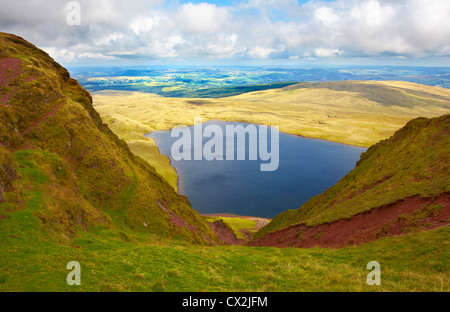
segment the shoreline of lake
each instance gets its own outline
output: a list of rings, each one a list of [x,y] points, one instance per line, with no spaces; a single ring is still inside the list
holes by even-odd
[[[147,133],[143,134],[143,136],[149,139],[153,140],[156,146],[159,153],[169,158],[170,165],[175,171],[177,175],[177,188],[176,192],[181,195],[185,195],[180,192],[180,174],[178,169],[174,166],[173,166],[172,162],[168,156],[161,153],[160,148],[154,139],[150,135],[154,132],[159,132],[172,131],[173,128],[166,130],[157,129]],[[295,134],[287,132],[279,131],[281,135],[282,134],[289,135],[301,138],[317,140],[339,144],[344,145],[351,147],[363,148],[367,150],[369,147],[339,142],[326,139],[306,136],[298,134]],[[252,123],[239,121],[233,121],[218,119],[210,119],[202,123],[218,121],[223,122],[227,122],[244,123],[253,125],[258,126],[259,124]],[[192,127],[194,125],[185,125],[188,127]],[[265,125],[269,127],[269,125]]]
[[[182,163],[174,160],[170,157],[170,145],[168,141],[178,140],[170,137],[171,130],[154,130],[144,136],[154,140],[159,152],[169,158],[171,166],[175,169],[177,176],[178,193],[186,196],[190,201],[193,208],[201,214],[224,214],[228,213],[238,215],[243,214],[253,216],[257,218],[269,218],[288,209],[297,209],[308,200],[324,191],[333,185],[353,168],[366,148],[318,138],[310,138],[288,133],[280,132],[280,140],[284,142],[280,151],[283,155],[281,159],[286,167],[273,173],[261,173],[255,170],[255,161],[245,160],[234,162],[217,162],[213,165],[205,159]],[[250,123],[224,121],[216,119],[206,121],[201,125],[217,124],[223,127],[227,125],[259,125]],[[267,202],[259,197],[268,198]],[[272,210],[278,213],[272,214]]]

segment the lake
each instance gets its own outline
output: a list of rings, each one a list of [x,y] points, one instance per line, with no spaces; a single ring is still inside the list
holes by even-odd
[[[177,141],[178,137],[171,138],[171,131],[154,131],[146,135],[155,141],[161,153],[169,157],[172,165],[176,169],[179,179],[178,183],[179,193],[188,197],[193,208],[202,214],[227,213],[245,216],[254,216],[270,218],[288,209],[296,209],[312,197],[321,193],[338,182],[341,178],[353,169],[361,154],[367,149],[323,140],[307,138],[279,132],[279,164],[276,171],[261,171],[261,164],[266,162],[259,160],[249,160],[248,154],[249,136],[246,141],[246,160],[174,160],[171,155],[172,145]],[[202,126],[217,125],[222,128],[224,134],[226,125],[231,126],[241,125],[245,127],[251,124],[236,122],[227,122],[215,120],[204,122]],[[203,145],[211,138],[203,138]],[[190,147],[194,151],[194,141]],[[237,150],[235,139],[235,155]],[[256,127],[258,136],[260,130]],[[271,131],[268,134],[269,141]]]

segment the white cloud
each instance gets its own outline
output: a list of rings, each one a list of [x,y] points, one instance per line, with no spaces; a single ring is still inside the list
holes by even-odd
[[[232,57],[237,54],[245,52],[246,48],[244,47],[237,47],[238,35],[234,33],[230,35],[220,35],[215,42],[208,43],[205,50],[211,54],[211,57],[224,58],[228,58]]]
[[[263,59],[266,58],[272,53],[278,50],[275,50],[277,49],[258,47],[255,47],[249,51],[248,54],[253,57],[255,58],[259,58]]]
[[[116,57],[105,55],[101,53],[87,52],[86,52],[79,54],[79,56],[78,57],[82,59],[89,59],[106,60],[112,60],[116,59]]]
[[[125,34],[121,33],[115,32],[113,33],[107,34],[97,39],[95,43],[97,45],[110,45],[114,43],[114,42],[123,38]]]
[[[330,49],[322,48],[318,48],[314,50],[315,54],[315,56],[320,57],[326,57],[324,58],[339,56],[341,53],[341,51],[337,49]]]
[[[368,10],[366,20],[368,25],[374,26],[378,26],[381,25],[381,14],[382,12],[380,4],[378,1],[369,1],[366,6],[367,12]]]
[[[42,49],[46,52],[54,59],[57,61],[61,62],[70,63],[75,60],[75,53],[66,49],[60,49],[53,47],[43,47]]]
[[[152,30],[155,26],[157,26],[163,21],[164,21],[168,19],[164,16],[159,16],[155,14],[151,14],[153,15],[147,17],[139,16],[133,19],[130,24],[129,26],[137,36],[144,32],[148,32]]]
[[[340,20],[340,16],[334,12],[334,10],[325,6],[323,6],[315,10],[314,15],[317,20],[324,24],[328,26],[333,24]]]
[[[218,7],[214,4],[203,3],[197,4],[188,3],[183,5],[180,7],[176,16],[177,21],[182,31],[201,34],[211,34],[216,32],[228,22],[232,17],[232,15],[227,8],[222,7]]]
[[[328,2],[312,0],[300,6],[296,0],[249,0],[237,2],[232,6],[222,6],[205,2],[179,4],[173,1],[165,6],[163,0],[133,0],[129,1],[115,0],[79,0],[81,5],[81,26],[67,26],[65,2],[58,0],[2,0],[2,9],[0,13],[0,30],[17,34],[45,49],[59,61],[66,63],[89,59],[110,60],[114,58],[173,58],[194,59],[253,58],[258,59],[277,58],[322,58],[352,56],[399,56],[410,58],[432,56],[450,56],[450,1],[446,0],[339,0]]]

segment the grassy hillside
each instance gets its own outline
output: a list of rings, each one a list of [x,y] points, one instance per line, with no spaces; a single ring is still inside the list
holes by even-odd
[[[15,155],[18,171],[7,175],[12,179],[20,175],[21,179],[11,184],[17,189],[20,180],[23,192],[21,206],[17,208],[3,202],[0,218],[0,291],[441,291],[450,292],[450,227],[420,233],[381,239],[361,246],[338,249],[313,248],[309,249],[232,246],[218,246],[210,247],[156,236],[150,232],[128,227],[117,228],[109,225],[108,220],[85,231],[79,225],[73,238],[67,240],[66,235],[71,235],[70,223],[63,223],[64,213],[55,223],[53,214],[59,212],[49,205],[65,195],[66,204],[71,202],[67,194],[54,193],[61,188],[61,183],[71,183],[67,177],[60,180],[51,174],[60,165],[59,158],[46,152],[31,153],[27,149]],[[367,286],[366,279],[368,272],[366,266],[369,261],[377,261],[382,265],[381,286]],[[78,261],[81,266],[81,286],[68,286],[66,282],[67,271],[66,266],[69,261]],[[17,196],[14,192],[5,192],[4,196],[10,202]],[[53,222],[53,230],[49,231],[48,222]],[[67,206],[66,213],[71,211]]]
[[[1,254],[0,261],[0,291],[200,291],[413,291],[450,291],[450,229],[446,228],[380,240],[360,246],[340,249],[312,249],[232,246],[222,246],[208,247],[159,238],[148,233],[125,230],[113,230],[100,226],[82,233],[68,244],[58,244],[30,210],[16,210],[7,213],[8,220],[1,220],[0,233]],[[368,286],[366,282],[367,271],[366,266],[369,261],[378,261],[381,265],[381,286]],[[66,282],[67,271],[66,266],[69,261],[78,261],[81,266],[81,286],[68,286]]]
[[[442,196],[436,203],[442,209],[447,203],[450,191],[450,114],[435,118],[420,118],[410,121],[407,125],[396,132],[391,138],[382,141],[372,146],[362,155],[355,168],[335,185],[319,195],[311,199],[297,210],[289,210],[277,216],[265,227],[257,233],[257,237],[261,237],[269,233],[295,225],[301,224],[311,227],[334,222],[341,219],[346,219],[378,207],[382,207],[402,201],[408,198],[417,197],[424,199],[435,199]],[[424,210],[422,218],[429,217]],[[448,225],[450,221],[450,219],[440,225]]]
[[[211,119],[219,119],[229,121],[239,121],[271,125],[279,125],[280,131],[288,133],[366,147],[387,138],[413,118],[420,117],[435,117],[450,113],[450,90],[446,89],[405,82],[346,81],[340,82],[306,83],[297,84],[278,89],[251,92],[231,97],[216,99],[194,98],[168,98],[146,93],[110,91],[94,92],[94,105],[104,120],[119,137],[128,143],[132,151],[146,160],[175,188],[177,179],[175,170],[171,167],[168,159],[158,153],[154,142],[142,136],[153,130],[168,130],[179,124],[192,125],[195,117],[202,116],[204,121]]]
[[[91,98],[68,73],[45,53],[18,37],[0,32],[0,291],[443,291],[450,292],[450,229],[446,227],[420,233],[381,239],[361,246],[338,249],[312,249],[233,246],[223,246],[204,218],[191,208],[186,198],[177,195],[173,189],[147,162],[131,153],[126,143],[118,138],[102,121],[92,105]],[[442,153],[448,150],[448,142],[442,140],[442,136],[448,138],[448,116],[430,120],[419,119],[400,131],[402,139],[397,151],[403,160],[394,164],[401,166],[410,165],[415,180],[391,177],[408,185],[407,191],[419,189],[425,194],[436,194],[448,188],[448,156]],[[381,286],[368,286],[366,264],[377,260],[381,265]],[[81,266],[81,286],[69,286],[66,282],[69,261],[78,261]],[[149,125],[136,120],[138,124],[112,123],[128,129],[124,133],[137,134]],[[385,141],[367,151],[366,156],[377,153],[377,148],[391,143]],[[422,142],[440,153],[430,153],[423,149]],[[421,156],[425,157],[415,165],[413,158]],[[378,178],[385,175],[375,171],[370,174]],[[377,155],[380,159],[394,155]],[[406,156],[400,153],[406,150],[411,151]],[[240,222],[235,230],[245,227]],[[426,182],[430,175],[435,182]]]
[[[165,237],[176,237],[202,243],[208,243],[218,239],[205,220],[191,208],[187,199],[176,194],[171,186],[145,161],[131,153],[127,145],[114,134],[102,121],[98,113],[93,109],[91,96],[75,80],[71,79],[68,72],[54,61],[44,52],[19,37],[1,33],[0,38],[0,101],[0,224],[9,222],[8,213],[19,210],[42,223],[58,239],[70,239],[97,226],[146,232]]]

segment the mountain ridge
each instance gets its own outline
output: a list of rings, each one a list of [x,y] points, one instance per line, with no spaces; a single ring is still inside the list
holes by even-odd
[[[175,192],[145,161],[131,153],[126,143],[118,138],[103,122],[93,106],[90,94],[79,85],[77,81],[70,78],[70,74],[44,52],[21,38],[10,34],[0,33],[1,82],[0,129],[1,190],[0,195],[8,209],[17,209],[34,192],[26,192],[24,188],[39,190],[41,201],[35,212],[45,226],[62,237],[74,237],[79,230],[85,230],[97,226],[107,226],[145,231],[165,237],[177,237],[208,245],[218,240],[206,221],[190,207],[189,201]],[[181,225],[173,221],[175,217],[185,222]],[[65,235],[60,223],[71,235]]]
[[[336,184],[322,193],[312,198],[298,209],[286,211],[278,215],[266,226],[256,234],[257,238],[253,244],[264,245],[264,237],[274,236],[274,233],[291,228],[290,235],[297,235],[297,239],[292,239],[290,243],[303,245],[308,243],[299,238],[304,231],[320,227],[325,228],[342,220],[350,220],[360,215],[375,213],[376,209],[389,208],[397,211],[390,222],[386,216],[385,223],[378,224],[377,231],[383,232],[382,227],[406,225],[408,220],[414,223],[418,230],[450,224],[449,210],[450,186],[450,157],[448,153],[450,149],[450,114],[439,117],[431,118],[416,118],[399,130],[390,138],[379,142],[371,147],[363,154],[353,170],[345,176]],[[435,224],[431,225],[421,224],[434,215],[440,216]],[[418,201],[411,207],[405,207],[404,211],[397,208],[407,201]],[[361,228],[353,228],[354,233],[365,231],[370,226],[366,224]],[[296,228],[297,233],[292,233],[292,228]],[[377,239],[372,234],[371,239]],[[387,234],[390,229],[384,230]],[[282,234],[276,235],[281,238]],[[270,244],[274,244],[272,239]]]

